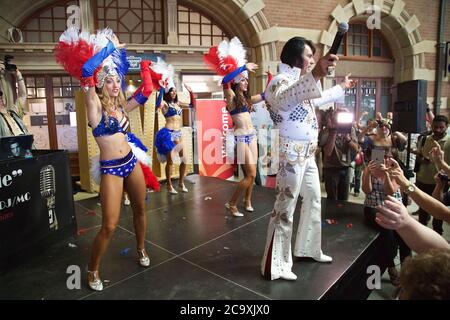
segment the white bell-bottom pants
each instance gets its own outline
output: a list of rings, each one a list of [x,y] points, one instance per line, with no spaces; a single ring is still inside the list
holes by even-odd
[[[268,229],[265,250],[261,266],[262,275],[264,275],[267,257],[271,256],[270,267],[271,273],[270,278],[273,280],[280,278],[283,274],[291,272],[292,262],[291,242],[293,227],[293,218],[299,194],[302,198],[302,203],[299,224],[294,249],[294,256],[301,257],[305,257],[320,258],[322,253],[321,248],[321,193],[318,169],[314,157],[312,156],[302,161],[296,160],[295,163],[284,158],[280,159],[280,169],[277,175],[277,191],[276,200],[269,224]]]

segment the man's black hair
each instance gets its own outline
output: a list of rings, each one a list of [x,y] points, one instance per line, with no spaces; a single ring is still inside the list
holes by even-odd
[[[448,125],[448,118],[446,116],[442,115],[436,115],[433,120],[432,122],[445,122],[446,125]]]
[[[300,69],[303,65],[303,54],[305,49],[305,45],[309,46],[314,54],[317,51],[312,41],[306,39],[302,37],[294,37],[286,42],[282,50],[280,58],[282,63],[286,64],[292,67],[296,66],[300,66]]]

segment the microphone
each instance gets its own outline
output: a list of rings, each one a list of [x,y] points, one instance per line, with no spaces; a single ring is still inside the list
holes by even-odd
[[[348,23],[344,22],[340,22],[338,26],[338,30],[336,34],[332,45],[329,51],[329,53],[333,54],[337,54],[337,52],[339,48],[343,38],[346,32],[348,31],[349,27]]]
[[[55,181],[55,171],[53,166],[47,165],[40,170],[40,188],[41,196],[47,200],[47,204],[49,224],[50,229],[54,230],[58,230],[58,224],[56,216],[55,207],[55,196],[56,192]]]

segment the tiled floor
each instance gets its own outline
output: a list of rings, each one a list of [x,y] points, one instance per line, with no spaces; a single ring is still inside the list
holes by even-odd
[[[233,183],[211,178],[201,178],[195,175],[189,177],[190,183],[186,183],[191,192],[185,194],[169,195],[163,186],[161,193],[149,193],[147,203],[148,231],[146,237],[146,244],[152,264],[147,270],[139,266],[135,250],[135,237],[130,207],[123,207],[118,227],[102,261],[101,276],[106,282],[106,289],[99,294],[87,288],[85,271],[93,239],[101,226],[101,208],[98,204],[98,197],[81,200],[74,203],[80,235],[54,244],[39,251],[18,267],[0,275],[0,299],[206,299],[231,299],[235,300],[256,299],[318,299],[335,287],[339,280],[350,271],[355,263],[372,243],[376,243],[377,232],[362,224],[361,205],[353,203],[339,205],[323,200],[323,217],[337,219],[339,223],[334,226],[323,222],[323,250],[334,258],[333,264],[321,264],[308,259],[294,259],[293,271],[300,277],[297,281],[267,281],[261,277],[259,264],[263,253],[268,220],[273,206],[274,190],[256,186],[253,201],[255,213],[247,213],[241,218],[234,218],[222,207],[235,187]],[[68,266],[78,266],[81,271],[81,289],[69,290],[66,285]],[[294,220],[294,227],[299,222],[297,213]]]

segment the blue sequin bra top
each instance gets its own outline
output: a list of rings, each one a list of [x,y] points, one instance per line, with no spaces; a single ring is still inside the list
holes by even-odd
[[[248,108],[246,107],[248,106],[242,106],[244,107],[237,109],[239,108],[235,108],[231,111],[229,111],[230,115],[233,115],[246,112],[249,112]]]
[[[165,119],[166,118],[178,115],[179,116],[183,115],[182,114],[182,112],[181,108],[177,108],[173,106],[171,105],[173,104],[169,104],[168,106],[168,110],[164,115]]]
[[[95,137],[99,137],[109,135],[113,135],[116,133],[121,133],[126,134],[126,130],[128,129],[123,127],[124,125],[127,127],[129,126],[128,119],[125,115],[122,120],[123,120],[121,124],[115,117],[111,116],[107,117],[107,120],[105,120],[105,115],[103,112],[101,120],[97,126],[97,127],[92,130],[93,136]]]

